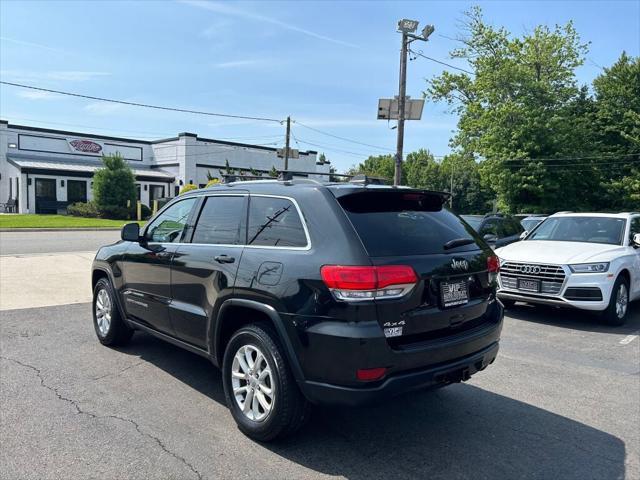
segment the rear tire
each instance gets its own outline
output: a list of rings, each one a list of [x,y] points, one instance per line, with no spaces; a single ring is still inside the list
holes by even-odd
[[[625,277],[619,276],[616,280],[613,287],[608,307],[603,311],[602,316],[604,322],[609,325],[616,326],[622,326],[626,321],[629,310],[629,283]]]
[[[109,280],[105,278],[101,278],[95,285],[93,295],[93,322],[95,331],[99,341],[104,345],[111,346],[124,345],[129,342],[134,332],[125,322],[122,317],[115,301],[115,295]]]
[[[309,417],[310,405],[300,392],[288,365],[277,336],[269,326],[264,324],[253,324],[242,328],[233,335],[225,350],[222,373],[226,402],[240,430],[246,435],[256,440],[266,442],[289,435],[300,429]]]

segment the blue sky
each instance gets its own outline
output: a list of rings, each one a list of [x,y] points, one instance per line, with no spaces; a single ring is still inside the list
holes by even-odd
[[[227,113],[293,119],[319,130],[375,146],[351,143],[293,124],[293,133],[301,149],[322,150],[340,171],[371,155],[394,151],[396,133],[383,121],[376,121],[377,98],[397,95],[399,45],[400,37],[395,28],[399,18],[413,18],[437,26],[428,44],[416,45],[427,55],[465,67],[447,55],[456,44],[448,38],[456,35],[463,10],[480,3],[488,21],[519,34],[541,24],[562,24],[572,19],[583,40],[592,42],[587,60],[578,73],[581,82],[588,83],[625,50],[633,56],[640,55],[640,0],[625,1],[359,2],[268,2],[144,1],[48,2],[0,0],[0,67],[2,80],[131,101]],[[278,124],[208,117],[127,107],[24,90],[2,85],[0,92],[0,117],[14,123],[138,138],[162,138],[186,131],[210,138],[223,138],[260,144],[284,144],[284,127]],[[421,121],[408,122],[404,152],[424,147],[439,155],[445,154],[457,120],[442,105],[426,104]],[[420,58],[409,63],[407,95],[419,97],[427,79],[447,68]]]

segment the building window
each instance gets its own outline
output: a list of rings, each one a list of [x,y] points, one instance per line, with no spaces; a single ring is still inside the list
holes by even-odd
[[[137,200],[140,201],[141,199],[141,186],[140,184],[136,184],[135,186],[136,188],[136,192]]]
[[[83,180],[67,180],[67,200],[69,204],[74,203],[80,202],[85,203],[87,200],[87,182]]]

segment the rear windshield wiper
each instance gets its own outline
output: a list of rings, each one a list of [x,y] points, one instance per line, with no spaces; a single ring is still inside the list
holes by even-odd
[[[475,240],[471,238],[456,238],[458,239],[453,239],[447,242],[442,246],[446,250],[466,245],[470,244],[475,243]]]

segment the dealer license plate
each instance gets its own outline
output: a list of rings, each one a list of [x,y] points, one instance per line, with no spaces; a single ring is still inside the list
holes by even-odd
[[[466,279],[461,281],[442,282],[440,287],[441,293],[442,303],[444,307],[449,307],[468,303],[469,298],[468,285]]]
[[[539,292],[540,290],[540,284],[539,280],[522,279],[518,279],[518,289],[521,290],[529,291],[534,292]]]

